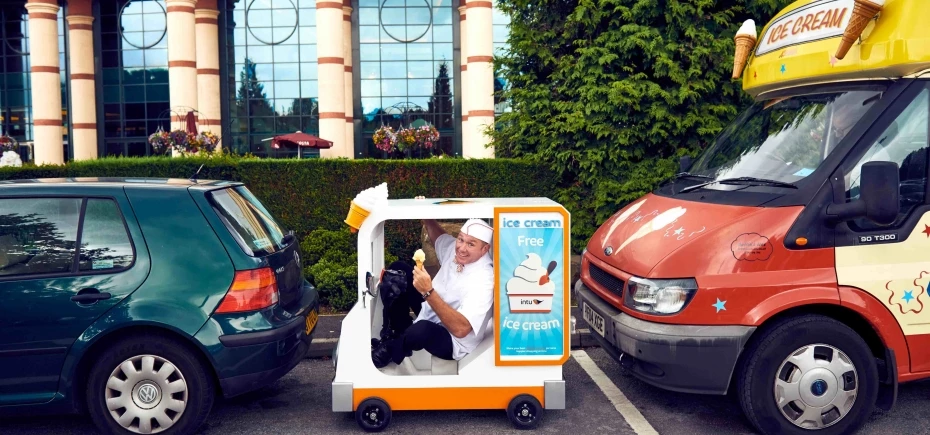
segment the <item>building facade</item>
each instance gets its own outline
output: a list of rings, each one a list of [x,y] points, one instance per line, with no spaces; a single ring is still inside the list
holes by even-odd
[[[506,45],[508,21],[486,0],[91,0],[0,1],[2,25],[0,60],[0,130],[22,144],[26,157],[41,165],[108,155],[143,156],[152,153],[146,137],[160,129],[182,128],[189,112],[195,115],[198,129],[219,134],[222,146],[240,153],[279,157],[295,155],[297,150],[271,148],[271,137],[300,130],[334,142],[333,148],[319,151],[322,157],[375,158],[388,156],[373,145],[372,136],[381,125],[396,127],[430,123],[440,131],[439,147],[443,154],[473,158],[494,157],[493,148],[485,131],[507,104],[494,98],[504,82],[495,78],[492,56]]]

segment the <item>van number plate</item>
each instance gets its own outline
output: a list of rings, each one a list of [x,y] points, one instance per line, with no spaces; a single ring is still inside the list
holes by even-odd
[[[593,310],[587,303],[583,303],[583,317],[585,321],[589,324],[591,328],[598,332],[601,336],[605,336],[605,330],[604,321],[603,317]]]

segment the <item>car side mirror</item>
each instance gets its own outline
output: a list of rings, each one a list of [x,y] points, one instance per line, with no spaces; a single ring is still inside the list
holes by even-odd
[[[691,167],[693,162],[691,156],[685,155],[680,158],[680,168],[679,172],[687,172],[690,168]]]
[[[896,220],[900,206],[899,199],[899,168],[896,162],[868,162],[861,167],[860,200],[842,204],[831,204],[827,209],[827,214],[833,216],[838,220],[849,220],[862,217],[868,218],[877,224],[884,226],[891,225]]]

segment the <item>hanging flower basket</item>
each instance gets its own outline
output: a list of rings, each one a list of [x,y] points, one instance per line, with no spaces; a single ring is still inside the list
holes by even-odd
[[[376,130],[373,136],[373,141],[376,147],[381,150],[387,152],[392,152],[395,148],[397,144],[397,136],[392,127],[383,125],[377,130]]]
[[[431,149],[438,141],[440,136],[438,131],[433,125],[426,125],[419,127],[414,130],[417,146],[426,149]]]
[[[149,136],[148,141],[152,148],[153,154],[158,156],[165,155],[171,147],[170,139],[168,133],[159,128],[157,131]]]

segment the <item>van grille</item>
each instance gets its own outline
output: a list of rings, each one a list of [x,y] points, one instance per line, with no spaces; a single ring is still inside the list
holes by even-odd
[[[593,264],[589,264],[589,272],[594,281],[604,288],[621,297],[623,296],[624,281],[616,277]]]

